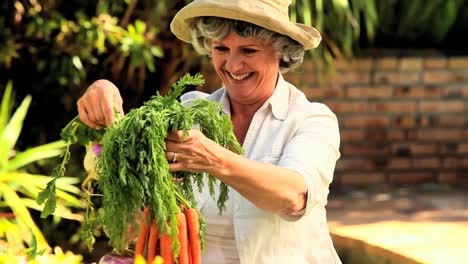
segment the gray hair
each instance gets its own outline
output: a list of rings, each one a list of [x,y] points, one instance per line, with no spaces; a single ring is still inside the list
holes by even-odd
[[[284,73],[299,66],[303,61],[304,53],[304,49],[301,44],[289,37],[258,26],[247,22],[222,18],[216,17],[198,17],[193,19],[191,34],[193,47],[199,54],[206,55],[211,55],[211,40],[215,39],[220,40],[227,36],[229,32],[233,32],[244,38],[249,38],[251,37],[263,40],[272,45],[278,52],[280,56],[279,68],[282,73]]]

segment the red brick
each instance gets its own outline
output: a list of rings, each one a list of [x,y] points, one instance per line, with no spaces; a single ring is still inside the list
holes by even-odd
[[[459,145],[458,143],[457,153],[460,154],[468,154],[468,143],[460,143]]]
[[[452,128],[463,127],[467,124],[468,124],[468,117],[465,115],[455,115],[451,114],[453,115],[442,115],[438,116],[435,120],[435,124],[433,125],[440,127]]]
[[[400,67],[399,67],[401,71],[410,71],[421,70],[423,66],[423,59],[421,58],[404,58],[400,59]]]
[[[432,141],[457,141],[463,138],[464,134],[463,128],[457,129],[440,129],[437,128],[433,129],[428,129],[422,130],[417,132],[417,140]]]
[[[440,167],[442,163],[441,162],[438,158],[419,158],[413,160],[413,167],[417,169],[436,169]]]
[[[442,95],[444,98],[445,101],[445,98],[450,99],[459,99],[463,97],[464,97],[464,92],[462,87],[445,87],[443,90]]]
[[[391,152],[395,155],[399,155],[399,154],[408,156],[429,155],[433,155],[437,153],[438,153],[439,149],[438,144],[430,143],[399,143],[397,144],[393,144],[391,150]]]
[[[433,172],[402,172],[400,173],[391,173],[389,176],[389,180],[391,183],[400,184],[418,184],[431,182],[435,182],[435,176]]]
[[[348,142],[365,140],[367,138],[365,132],[362,130],[358,130],[342,129],[340,132],[340,136],[342,143]]]
[[[397,69],[398,64],[398,60],[395,58],[377,58],[375,64],[376,62],[376,69],[381,70],[388,70]]]
[[[443,167],[449,169],[459,169],[468,170],[468,158],[466,157],[450,157],[443,160]]]
[[[383,148],[375,145],[361,145],[341,144],[343,145],[341,151],[342,155],[347,156],[351,156],[349,157],[356,156],[362,157],[365,156],[373,156],[373,157],[377,156],[388,155],[389,151],[388,150],[388,146],[387,148]]]
[[[412,85],[419,84],[421,79],[420,74],[421,73],[416,72],[412,73],[404,72],[397,73],[393,72],[376,72],[373,79],[374,83],[379,84],[383,84]]]
[[[387,129],[383,127],[369,127],[364,130],[365,132],[365,142],[375,142],[380,143],[389,141],[389,137]]]
[[[388,139],[389,140],[394,141],[398,141],[405,140],[407,137],[407,135],[405,131],[400,129],[393,129],[389,131],[387,135]]]
[[[424,68],[429,69],[444,69],[448,67],[448,61],[447,59],[443,57],[439,58],[431,58],[433,57],[424,59]]]
[[[468,69],[468,57],[452,57],[454,58],[449,58],[448,63],[448,67],[452,69]]]
[[[407,158],[392,158],[389,162],[387,166],[387,168],[392,169],[407,169],[411,168],[411,160]]]
[[[344,90],[337,87],[312,87],[310,88],[305,88],[300,90],[306,95],[306,96],[309,100],[314,101],[327,98],[339,98],[343,97],[344,92],[342,91]]]
[[[429,143],[423,144],[425,143],[414,143],[410,144],[410,150],[412,154],[417,155],[431,154],[435,154],[438,152],[438,148],[439,149],[437,144]]]
[[[456,172],[440,172],[438,176],[439,182],[442,183],[454,184],[463,183],[468,183],[468,173],[464,172],[458,172],[460,171]]]
[[[419,111],[424,113],[445,112],[452,112],[459,113],[464,111],[464,101],[460,100],[440,100],[438,101],[421,101],[420,104]]]
[[[415,102],[391,102],[388,101],[386,102],[373,103],[369,105],[369,110],[373,112],[378,112],[397,113],[404,113],[415,112],[417,108]]]
[[[368,72],[344,72],[329,77],[328,80],[331,83],[338,85],[359,84],[369,84],[370,82],[370,73]]]
[[[461,87],[461,92],[463,97],[468,97],[468,82]]]
[[[333,66],[335,70],[342,71],[368,71],[372,69],[373,65],[373,61],[372,59],[362,58],[356,58],[358,59],[348,60],[350,61],[342,60],[336,60],[332,62],[332,66]]]
[[[349,113],[364,112],[368,111],[368,106],[366,103],[360,102],[340,101],[339,102],[335,101],[334,102],[330,102],[326,104],[330,107],[330,109],[336,113]]]
[[[349,173],[343,174],[340,178],[339,182],[342,184],[356,184],[365,185],[372,184],[381,183],[385,182],[385,175],[382,173],[375,172],[377,173]]]
[[[373,116],[354,116],[350,117],[342,117],[341,119],[341,123],[343,127],[356,128],[356,127],[363,128],[382,127],[386,127],[390,124],[390,120],[389,117],[383,116],[379,117]]]
[[[416,126],[417,126],[418,122],[417,123],[417,118],[413,116],[398,116],[394,118],[393,123],[395,127],[412,128]]]
[[[468,81],[468,74],[464,73],[457,72],[443,71],[428,71],[423,74],[423,82],[426,84],[445,84],[443,85],[461,83]]]
[[[357,170],[370,170],[375,168],[375,166],[372,160],[368,159],[347,159],[343,156],[336,164],[336,170],[338,171]]]
[[[395,89],[395,96],[399,97],[412,98],[437,98],[441,97],[442,93],[440,87],[430,86],[426,87],[420,86],[402,86],[404,87],[399,87]]]
[[[447,143],[440,144],[440,153],[444,156],[446,157],[453,156],[457,155],[457,152],[458,144],[454,142],[445,142]]]
[[[391,98],[393,93],[393,88],[390,86],[380,86],[364,87],[360,87],[352,86],[347,88],[347,96],[351,98]]]

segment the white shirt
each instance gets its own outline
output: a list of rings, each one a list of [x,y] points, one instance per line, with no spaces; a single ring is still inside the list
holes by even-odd
[[[309,102],[303,93],[280,76],[273,94],[258,110],[253,117],[244,141],[245,156],[249,159],[273,164],[294,170],[304,177],[308,187],[307,202],[304,213],[297,221],[287,221],[278,215],[261,210],[230,187],[229,198],[232,208],[232,220],[239,260],[243,264],[272,264],[276,263],[307,264],[317,263],[318,264],[341,263],[333,245],[327,225],[325,206],[337,159],[340,157],[339,148],[340,139],[337,119],[331,110],[323,104]],[[190,92],[183,95],[181,101],[197,98],[204,98],[220,102],[225,113],[230,115],[230,102],[225,88],[221,88],[210,95],[199,92]],[[207,191],[197,195],[198,206],[202,212],[207,201],[212,199]],[[220,250],[207,247],[203,254],[208,255]],[[226,263],[221,260],[210,260],[217,264]],[[206,219],[208,227],[211,219]],[[265,180],[269,179],[267,174]]]

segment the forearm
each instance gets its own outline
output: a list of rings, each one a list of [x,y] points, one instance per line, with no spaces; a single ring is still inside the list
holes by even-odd
[[[212,172],[218,179],[231,186],[243,196],[261,209],[278,214],[283,216],[300,211],[305,207],[307,196],[307,186],[304,178],[295,171],[268,163],[263,163],[246,159],[246,158],[226,150],[220,156],[220,165]]]

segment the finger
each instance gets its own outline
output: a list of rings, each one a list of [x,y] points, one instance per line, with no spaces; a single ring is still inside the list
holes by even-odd
[[[96,124],[90,119],[86,104],[86,103],[84,100],[80,99],[79,101],[78,99],[77,105],[79,117],[82,122],[88,126],[94,129],[99,129],[99,125]]]
[[[184,171],[185,170],[184,167],[183,163],[179,162],[175,162],[177,163],[169,163],[169,168],[170,172]]]
[[[178,142],[170,140],[167,137],[165,140],[166,150],[167,152],[180,151],[178,148],[177,144],[181,144]]]
[[[122,116],[126,115],[125,114],[123,108],[123,100],[121,96],[119,91],[117,89],[116,92],[114,95],[114,106],[120,114]]]
[[[101,126],[106,126],[104,113],[101,107],[105,102],[105,100],[101,100],[100,97],[96,91],[90,91],[90,94],[88,102],[89,107],[90,111],[90,117],[93,122]]]
[[[168,140],[176,142],[181,142],[186,141],[188,138],[188,134],[185,138],[185,141],[183,135],[185,133],[181,130],[178,131],[169,131],[166,138]]]
[[[103,100],[100,105],[101,112],[103,116],[104,120],[104,123],[106,127],[110,126],[114,121],[115,118],[115,114],[114,110],[113,103],[105,100]]]
[[[166,153],[165,151],[165,156],[166,160],[170,161],[168,162],[173,162],[175,156],[176,158],[176,160],[180,158],[180,155],[176,154],[178,152],[171,151],[167,151]]]

